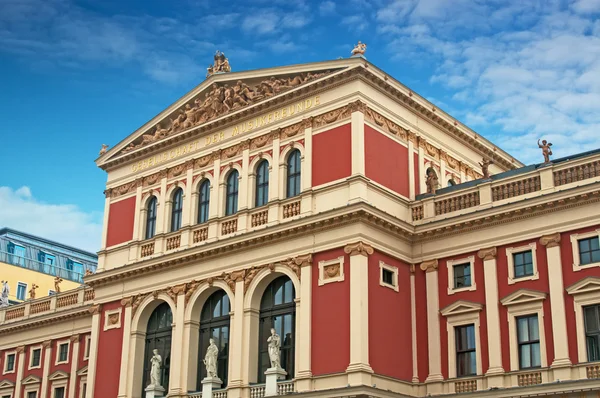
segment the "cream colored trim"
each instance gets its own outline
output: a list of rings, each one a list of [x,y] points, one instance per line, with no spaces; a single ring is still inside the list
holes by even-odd
[[[570,239],[572,247],[573,261],[573,271],[577,272],[583,269],[591,268],[596,267],[600,267],[600,262],[592,263],[584,265],[581,265],[580,255],[578,245],[579,240],[593,237],[597,236],[600,240],[600,229],[595,229],[597,230],[586,233],[580,234],[571,234]]]
[[[88,360],[89,358],[90,349],[91,339],[91,335],[86,335],[84,341],[84,349],[83,360]]]
[[[56,346],[56,348],[55,365],[67,363],[69,362],[70,348],[70,339],[65,339],[67,340],[61,340],[57,341]],[[60,346],[64,344],[67,344],[67,359],[63,361],[59,361],[60,353]]]
[[[457,378],[456,363],[456,352],[455,327],[473,324],[475,333],[476,369],[476,375],[482,375],[481,345],[480,336],[480,317],[481,305],[471,305],[465,302],[461,305],[463,309],[456,312],[453,311],[447,312],[442,311],[442,315],[446,317],[448,338],[448,378]]]
[[[527,245],[518,247],[511,247],[506,249],[507,262],[508,266],[508,283],[511,284],[516,284],[514,283],[530,280],[535,280],[539,279],[539,274],[537,266],[537,261],[536,250],[537,244],[534,242]],[[532,254],[533,271],[533,275],[521,277],[515,277],[514,268],[514,259],[513,254],[522,253],[531,250]]]
[[[64,391],[67,393],[65,398],[75,398],[75,390],[77,378],[77,368],[79,360],[78,361],[79,356],[80,342],[80,335],[74,336],[72,354],[72,358],[70,371],[69,378],[68,391]]]
[[[29,349],[29,357],[28,370],[34,369],[38,369],[42,367],[42,360],[43,348],[41,344],[39,345],[31,346]],[[39,363],[36,367],[32,365],[33,355],[33,351],[37,349],[41,350],[40,351]]]
[[[543,305],[543,301],[546,297],[545,293],[522,289],[501,300],[502,304],[507,307],[508,314],[508,318],[510,353],[510,361],[511,371],[515,371],[520,370],[519,365],[518,345],[517,334],[517,325],[516,318],[521,316],[534,315],[538,315],[538,324],[540,347],[541,367],[544,368],[548,366],[547,362]]]
[[[40,390],[40,386],[39,382],[35,383],[26,384],[23,390],[23,397],[28,398],[28,394],[31,392],[35,392],[36,396],[37,397],[41,397]]]
[[[578,362],[588,362],[585,337],[585,328],[583,308],[586,306],[600,304],[600,278],[596,277],[587,277],[566,289],[568,294],[573,295],[575,316],[576,322]]]
[[[98,346],[99,337],[100,329],[100,318],[101,312],[100,310],[92,315],[91,330],[90,350],[90,354],[88,362],[88,370],[89,380],[86,394],[86,398],[94,398],[95,377]],[[128,338],[125,335],[124,338]]]
[[[465,258],[453,260],[449,260],[446,262],[447,266],[448,279],[448,283],[447,287],[448,295],[452,295],[459,292],[468,291],[472,291],[476,290],[475,273],[475,268],[474,264],[475,258],[474,256],[470,256]],[[468,286],[460,288],[454,288],[454,265],[469,263],[470,267],[471,282],[471,286]]]
[[[418,370],[417,337],[416,314],[416,296],[415,277],[415,266],[411,265],[410,283],[411,293],[411,332],[412,354],[413,368],[412,383],[419,383]]]
[[[391,289],[397,292],[399,291],[398,276],[398,268],[387,264],[380,260],[379,265],[379,282],[380,286],[386,287]],[[383,280],[383,270],[386,270],[392,272],[392,284],[385,283]]]
[[[16,350],[9,350],[11,351],[6,351],[4,354],[4,358],[3,375],[7,374],[11,374],[16,372],[17,364],[17,354]],[[7,359],[9,355],[14,355],[13,368],[12,370],[7,370],[7,366],[8,362]]]
[[[321,286],[328,283],[337,282],[341,282],[345,280],[344,271],[344,255],[339,257],[331,260],[319,261],[318,265],[319,271],[318,285]],[[326,278],[324,272],[325,268],[332,265],[337,265],[335,264],[339,265],[339,275],[331,277]]]
[[[0,397],[14,398],[14,392],[15,384],[7,380],[3,380],[0,384]]]
[[[80,376],[79,385],[79,393],[77,398],[86,398],[84,394],[84,384],[86,387],[86,391],[87,389],[87,377],[85,374],[84,376]]]
[[[364,129],[365,121],[363,112],[353,112],[351,115],[351,144],[352,154],[357,156],[352,156],[351,163],[351,175],[360,174],[365,175],[365,159],[364,155],[365,151],[365,140]]]
[[[121,328],[122,316],[122,307],[120,307],[114,310],[109,310],[105,311],[104,318],[104,322],[103,331],[106,331],[112,329],[117,329]],[[116,314],[118,315],[118,319],[116,323],[111,325],[110,321],[110,317]]]
[[[65,378],[55,379],[51,381],[51,398],[56,398],[56,389],[60,388],[64,388],[64,395],[62,395],[66,398],[68,397],[68,391],[67,389],[68,379],[66,376]]]
[[[439,307],[439,291],[437,265],[437,259],[433,268],[429,266],[434,263],[429,262],[430,264],[425,263],[421,264],[421,269],[429,270],[426,274],[427,311],[428,337],[428,350],[429,372],[426,382],[439,382],[443,380],[443,376],[441,372],[441,345],[440,330]]]

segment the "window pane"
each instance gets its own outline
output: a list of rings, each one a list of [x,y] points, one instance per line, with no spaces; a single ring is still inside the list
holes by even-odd
[[[469,374],[473,375],[477,374],[476,363],[476,352],[473,351],[469,353],[469,364],[470,362]]]
[[[533,367],[537,367],[541,366],[540,346],[539,342],[531,345],[531,352],[532,356],[531,361],[531,366]]]
[[[531,352],[530,345],[526,344],[520,346],[520,367],[523,368],[527,368],[531,367]]]
[[[599,331],[598,323],[597,310],[597,306],[592,306],[588,307],[584,307],[584,312],[585,328],[587,332],[594,332]]]
[[[527,263],[532,263],[532,252],[530,251],[528,251],[522,254],[524,254],[524,262]]]
[[[274,305],[279,305],[283,303],[283,284],[276,286],[276,290],[274,296]]]
[[[525,268],[525,275],[533,275],[533,264],[531,263],[526,263]]]
[[[591,254],[590,252],[585,252],[580,254],[580,261],[582,265],[584,265],[592,263],[592,259]]]
[[[471,325],[466,328],[467,346],[468,349],[475,349],[475,330],[473,325]]]
[[[517,319],[518,341],[519,343],[529,341],[528,324],[528,318],[519,318]]]
[[[596,336],[587,336],[586,339],[587,353],[588,357],[588,361],[596,361],[600,360],[600,354],[598,342],[598,335],[594,335]]]
[[[596,262],[600,262],[600,250],[595,250],[597,251],[593,251],[592,254],[591,262],[596,263]]]
[[[528,318],[529,322],[529,340],[539,340],[539,327],[538,320],[537,316],[533,316]]]
[[[600,250],[600,239],[597,237],[591,239],[590,244],[591,250]]]
[[[579,247],[580,251],[589,251],[590,249],[590,241],[587,239],[583,239],[579,241]]]
[[[524,266],[520,265],[516,266],[515,267],[515,277],[521,277],[525,275],[525,270]]]

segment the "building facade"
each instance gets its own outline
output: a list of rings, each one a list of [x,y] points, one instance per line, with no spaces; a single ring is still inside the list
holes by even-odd
[[[107,173],[104,228],[97,273],[86,277],[84,288],[0,311],[0,398],[144,397],[146,387],[156,378],[151,362],[155,348],[161,357],[160,382],[170,397],[200,397],[206,371],[203,361],[211,338],[218,347],[217,373],[223,384],[210,394],[220,398],[258,398],[265,395],[265,371],[271,366],[267,341],[273,327],[281,339],[280,364],[287,374],[277,385],[279,395],[320,396],[424,397],[432,395],[597,397],[600,390],[600,256],[599,239],[600,151],[590,152],[527,167],[360,56],[349,59],[244,72],[215,74],[96,160]],[[41,347],[41,367],[30,368],[35,347]],[[483,158],[494,162],[482,171]]]

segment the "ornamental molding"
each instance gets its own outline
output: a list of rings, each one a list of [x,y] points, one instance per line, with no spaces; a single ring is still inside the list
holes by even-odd
[[[483,261],[491,260],[495,259],[497,255],[497,248],[495,247],[490,247],[492,248],[487,248],[479,250],[478,252],[478,256],[479,258],[485,260]]]
[[[425,261],[420,264],[420,269],[425,272],[428,273],[430,272],[434,272],[438,270],[438,259],[435,259],[431,260]]]
[[[374,250],[372,246],[361,241],[355,243],[346,245],[343,251],[351,256],[358,255],[368,256],[373,254]]]
[[[593,293],[598,293],[600,290],[600,277],[589,276],[573,284],[566,288],[567,294],[574,296],[581,294],[595,292]]]
[[[4,335],[23,330],[42,327],[82,317],[89,316],[89,307],[80,307],[74,310],[69,310],[62,312],[57,312],[38,317],[34,317],[15,322],[4,324],[0,326],[0,335]],[[45,348],[50,347],[52,341],[45,341],[41,344]]]
[[[440,310],[440,315],[447,317],[455,315],[458,315],[466,313],[477,312],[481,311],[483,308],[482,304],[469,301],[465,300],[459,300],[455,302]]]
[[[548,247],[546,248],[556,247],[560,245],[561,235],[560,233],[554,233],[554,234],[542,236],[539,241],[541,245]]]
[[[42,346],[44,348],[50,348],[51,346],[52,341],[50,340],[45,340],[47,341],[43,341]]]
[[[70,336],[70,341],[73,343],[78,342],[80,337],[79,333],[74,335]]]
[[[19,346],[16,348],[16,352],[19,354],[24,353],[25,349],[25,346]]]
[[[500,303],[505,306],[509,306],[527,303],[532,302],[545,300],[547,296],[547,293],[539,291],[527,289],[521,289],[514,292],[501,299]]]
[[[33,375],[26,376],[21,382],[22,385],[27,385],[40,384],[41,382],[41,378],[38,377]]]

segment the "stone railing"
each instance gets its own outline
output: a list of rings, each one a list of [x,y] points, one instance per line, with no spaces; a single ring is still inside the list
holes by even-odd
[[[444,198],[438,201],[434,201],[435,211],[435,215],[440,215],[449,213],[477,206],[480,204],[480,199],[478,191],[460,195]]]
[[[91,304],[94,298],[94,292],[91,288],[80,287],[80,288],[60,293],[54,295],[26,301],[25,302],[7,307],[0,310],[0,326],[4,324],[26,319],[34,318],[43,315],[63,311],[70,310],[79,306]]]
[[[227,398],[227,389],[223,389],[221,390],[214,390],[212,393],[212,397],[215,398]]]
[[[288,218],[296,216],[300,214],[301,208],[301,201],[299,200],[295,200],[297,201],[290,202],[283,205],[283,219]]]
[[[250,398],[263,398],[265,395],[265,385],[264,384],[262,385],[251,386],[250,388]]]
[[[477,390],[477,380],[471,379],[469,380],[465,380],[457,381],[454,383],[455,393],[459,393],[472,392]]]
[[[166,249],[167,251],[176,249],[180,247],[181,241],[181,234],[177,234],[177,235],[169,237],[166,240]]]
[[[226,221],[223,221],[221,225],[221,235],[225,235],[233,233],[237,231],[238,224],[238,220],[237,217]]]
[[[596,365],[592,365],[586,366],[586,375],[588,379],[595,379],[600,378],[600,364],[594,364]]]
[[[154,254],[155,244],[154,242],[150,242],[141,246],[141,257],[146,257]]]
[[[192,235],[193,243],[197,243],[205,241],[208,239],[208,227],[205,226],[197,229],[193,231]]]
[[[580,181],[596,177],[600,177],[600,160],[597,160],[571,167],[564,169],[554,171],[553,175],[554,179],[554,185],[558,186]]]
[[[541,372],[530,372],[532,373],[527,373],[519,374],[517,377],[518,382],[518,386],[522,387],[525,386],[530,386],[540,384],[542,383],[542,376]]]
[[[423,207],[422,205],[420,206],[416,206],[412,208],[412,219],[413,221],[417,221],[423,219]]]
[[[267,224],[268,222],[268,209],[264,210],[262,210],[251,214],[251,227],[255,227]]]
[[[284,395],[289,394],[294,392],[294,382],[292,381],[282,381],[284,382],[280,382],[277,384],[278,390],[278,394],[280,395]]]
[[[541,190],[541,181],[539,175],[527,178],[492,187],[492,200],[497,201],[515,197]]]

